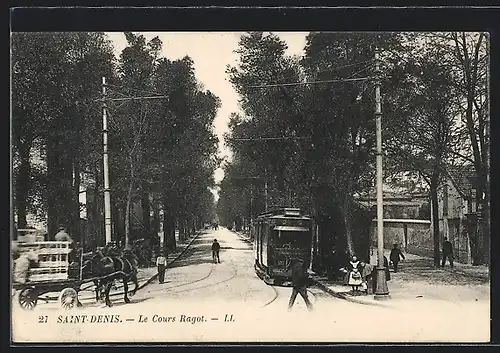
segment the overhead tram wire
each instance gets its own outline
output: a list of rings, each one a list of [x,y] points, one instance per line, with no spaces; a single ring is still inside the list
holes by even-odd
[[[374,61],[373,57],[372,59],[361,61],[355,63],[343,65],[335,67],[326,68],[321,70],[317,70],[313,72],[316,74],[320,73],[331,72],[336,71],[344,68],[351,67],[361,64],[373,62]],[[288,75],[283,78],[280,80],[284,80],[296,76],[294,75]],[[370,65],[366,66],[368,67],[372,66]],[[360,71],[356,72],[359,73]]]
[[[358,78],[344,79],[324,80],[316,81],[302,82],[282,83],[274,84],[258,85],[254,85],[246,86],[249,88],[263,88],[274,87],[289,86],[306,85],[313,84],[332,83],[349,82],[362,81],[366,81],[378,78],[375,76],[370,76],[368,77]]]
[[[308,140],[312,138],[308,137],[304,137],[296,136],[298,137],[291,136],[289,137],[265,137],[245,138],[230,138],[230,140],[235,141],[256,141],[275,140]]]

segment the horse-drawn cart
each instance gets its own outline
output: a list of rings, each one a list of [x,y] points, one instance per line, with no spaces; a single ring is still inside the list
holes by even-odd
[[[90,283],[102,280],[110,276],[100,277],[83,278],[82,271],[83,253],[79,254],[80,260],[78,263],[77,273],[72,273],[70,266],[71,243],[62,241],[36,241],[32,242],[19,242],[18,246],[21,254],[35,254],[35,259],[30,259],[30,265],[27,270],[27,276],[16,282],[16,274],[14,277],[13,288],[19,291],[18,302],[21,308],[28,310],[34,309],[40,297],[45,294],[59,292],[57,299],[62,307],[66,309],[71,309],[77,306],[81,306],[78,296],[82,285],[86,283]],[[50,299],[42,298],[47,301]]]

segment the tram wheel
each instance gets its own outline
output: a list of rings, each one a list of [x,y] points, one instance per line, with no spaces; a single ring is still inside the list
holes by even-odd
[[[73,309],[77,304],[78,306],[78,295],[77,291],[73,288],[67,287],[69,288],[64,288],[61,292],[59,296],[59,300],[61,304],[61,306],[67,310]]]
[[[33,287],[29,287],[22,289],[19,295],[18,301],[22,309],[27,310],[32,310],[36,307],[38,298],[38,294],[37,293]]]

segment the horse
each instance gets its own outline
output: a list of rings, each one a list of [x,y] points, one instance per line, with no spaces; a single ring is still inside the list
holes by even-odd
[[[90,259],[84,262],[83,267],[84,276],[88,278],[88,276],[101,278],[93,281],[96,286],[96,301],[99,301],[99,292],[101,292],[101,297],[105,297],[105,302],[108,307],[113,306],[109,298],[109,293],[113,284],[116,279],[121,279],[123,283],[124,293],[124,299],[125,303],[130,303],[128,296],[128,282],[131,281],[136,285],[131,295],[135,294],[138,288],[137,270],[139,261],[137,257],[133,252],[125,251],[118,255],[111,255],[105,254],[99,250],[94,253]]]

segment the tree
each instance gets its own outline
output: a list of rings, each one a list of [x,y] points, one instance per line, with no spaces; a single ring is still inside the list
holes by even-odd
[[[338,81],[308,86],[304,97],[308,116],[305,126],[314,143],[307,152],[308,169],[312,170],[311,183],[316,212],[320,217],[326,220],[330,219],[332,214],[339,213],[343,219],[344,235],[349,252],[353,254],[357,251],[354,247],[351,216],[354,210],[353,197],[355,193],[373,187],[375,134],[374,98],[372,81],[368,79],[374,72],[374,53],[377,48],[386,62],[393,63],[399,59],[393,54],[401,50],[401,36],[391,33],[309,33],[302,65],[309,81]],[[386,67],[389,75],[395,65]],[[329,229],[326,233],[331,235],[334,231]],[[323,228],[328,228],[326,221]]]
[[[238,164],[238,175],[234,175],[241,181],[248,177],[262,178],[268,180],[269,198],[269,205],[275,204],[280,205],[295,203],[290,197],[293,193],[297,174],[290,162],[295,157],[296,143],[288,138],[296,136],[295,121],[299,118],[285,98],[288,94],[293,97],[300,89],[296,88],[284,90],[279,87],[257,87],[263,85],[298,80],[300,69],[297,59],[285,56],[286,44],[273,34],[265,35],[260,32],[250,32],[241,36],[237,52],[240,54],[240,62],[235,66],[226,69],[230,80],[240,96],[240,104],[243,111],[242,115],[232,115],[230,123],[231,133],[226,136],[226,144],[232,149]],[[246,183],[252,210],[256,212],[253,201],[258,200],[256,204],[263,211],[264,197],[263,182],[257,187],[251,183]],[[238,212],[239,217],[250,215],[246,202]]]
[[[148,181],[146,176],[141,171],[145,169],[149,159],[145,144],[150,131],[154,130],[152,114],[154,114],[151,103],[145,99],[126,102],[121,109],[115,109],[112,125],[116,130],[111,146],[114,162],[127,166],[127,175],[122,175],[127,181],[126,191],[122,189],[122,195],[124,195],[124,236],[125,244],[129,244],[131,240],[131,206],[136,201],[142,201],[141,205],[147,210],[143,215],[143,224],[145,219],[149,219],[149,195],[143,196]],[[161,49],[161,43],[157,37],[146,43],[144,36],[126,32],[125,35],[129,45],[122,52],[120,58],[119,73],[120,89],[133,96],[139,96],[151,90],[152,84],[152,76],[154,72],[157,58]]]
[[[276,35],[254,32],[241,36],[239,46],[240,64],[227,70],[230,78],[241,98],[242,116],[234,115],[230,123],[231,135],[227,138],[228,145],[232,148],[239,170],[267,176],[270,191],[277,190],[282,204],[291,202],[313,213],[327,234],[331,235],[332,229],[326,224],[331,222],[332,214],[340,213],[344,221],[344,233],[350,252],[355,252],[351,229],[352,199],[355,192],[369,187],[372,182],[374,135],[373,93],[369,89],[371,85],[364,79],[373,68],[373,58],[375,46],[393,50],[399,48],[400,38],[393,34],[368,34],[312,33],[308,35],[304,58],[300,60],[285,55],[286,45]],[[323,84],[286,86],[280,83],[305,81],[327,81]],[[277,141],[259,140],[261,136],[288,137]],[[243,143],[238,140],[242,137],[250,140]]]
[[[489,130],[489,96],[488,87],[489,67],[488,34],[483,32],[477,33],[455,32],[444,36],[445,44],[450,44],[454,47],[451,51],[451,64],[455,69],[455,87],[460,90],[465,104],[465,128],[469,141],[469,149],[463,158],[472,162],[477,175],[476,194],[476,201],[478,205],[482,205],[483,215],[483,223],[484,247],[478,255],[475,262],[479,264],[484,261],[484,255],[488,256],[487,260],[489,264],[490,210],[489,157],[488,151],[490,142]]]
[[[387,115],[393,114],[398,116],[399,120],[393,119],[393,123],[388,127],[390,132],[384,142],[390,165],[395,172],[418,173],[430,187],[433,225],[434,255],[434,266],[440,266],[440,240],[438,207],[438,188],[446,174],[446,168],[450,155],[449,151],[459,142],[459,135],[455,126],[457,96],[452,84],[452,76],[450,70],[445,66],[441,65],[442,52],[432,47],[421,57],[413,56],[413,60],[404,67],[404,84],[399,85],[398,93],[392,95],[396,100],[389,98],[386,105]]]
[[[13,35],[13,130],[15,150],[19,151],[20,168],[15,180],[17,189],[16,198],[18,220],[21,225],[26,223],[26,201],[29,196],[44,201],[39,204],[47,214],[49,235],[55,234],[57,223],[65,223],[78,240],[79,237],[79,205],[78,196],[80,164],[89,159],[90,145],[83,142],[96,137],[87,135],[87,126],[92,126],[92,100],[96,98],[96,93],[93,89],[99,81],[93,82],[94,76],[112,71],[113,51],[102,33],[95,33],[17,33]],[[39,151],[47,170],[39,169],[38,178],[33,179],[33,171],[29,165],[30,153],[35,152],[34,148]]]

